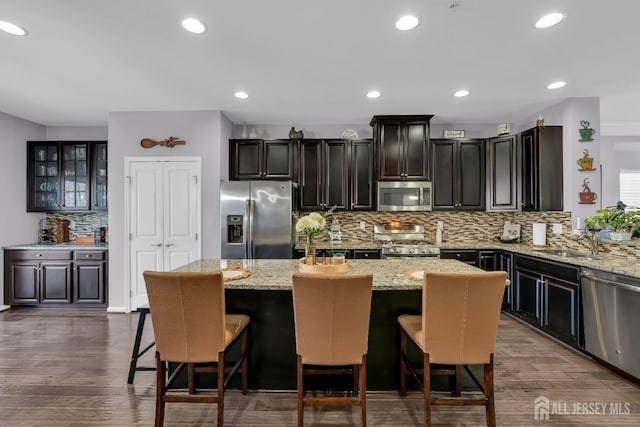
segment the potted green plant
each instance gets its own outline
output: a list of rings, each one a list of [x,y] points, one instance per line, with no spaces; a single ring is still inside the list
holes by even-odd
[[[634,231],[640,229],[640,214],[637,212],[626,212],[622,209],[616,208],[610,208],[600,209],[596,211],[596,215],[585,219],[586,231],[594,233],[599,231],[601,236],[610,238],[612,240],[630,240]],[[604,236],[602,232],[606,232]]]
[[[609,226],[611,227],[610,236],[611,240],[625,241],[630,240],[634,231],[640,229],[640,215],[636,212],[631,212],[619,211],[619,213],[611,217],[608,221]]]

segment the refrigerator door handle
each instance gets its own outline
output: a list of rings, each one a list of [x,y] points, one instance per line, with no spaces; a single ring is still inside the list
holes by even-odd
[[[255,259],[254,241],[253,243],[254,235],[254,218],[255,200],[249,199],[246,203],[246,217],[248,220],[248,229],[247,240],[245,244],[246,252],[246,259]]]

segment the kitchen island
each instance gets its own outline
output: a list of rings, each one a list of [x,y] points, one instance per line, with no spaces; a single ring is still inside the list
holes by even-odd
[[[251,316],[250,333],[252,344],[249,366],[249,388],[264,390],[296,390],[296,360],[291,275],[299,269],[298,260],[197,260],[174,271],[208,271],[222,268],[247,270],[252,274],[244,278],[225,282],[226,305],[228,313],[244,313]],[[408,259],[394,259],[381,260],[349,260],[350,273],[373,273],[373,287],[368,354],[367,358],[368,372],[368,389],[373,390],[394,390],[398,388],[398,373],[399,359],[397,347],[398,339],[397,317],[401,314],[420,314],[422,281],[409,279],[405,276],[406,272],[421,270],[452,272],[471,272],[480,270],[463,262],[428,258]]]

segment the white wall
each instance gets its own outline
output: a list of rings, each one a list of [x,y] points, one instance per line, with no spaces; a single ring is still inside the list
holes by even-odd
[[[124,257],[126,238],[124,234],[124,190],[125,186],[124,165],[124,157],[153,156],[199,156],[202,160],[202,258],[217,258],[220,254],[219,195],[219,182],[224,173],[222,163],[228,163],[227,157],[220,154],[225,151],[221,148],[228,145],[229,134],[231,126],[227,118],[220,111],[181,111],[179,112],[117,112],[109,114],[109,161],[108,165],[109,187],[109,311],[126,311],[125,302],[125,294],[129,289],[128,274],[124,269],[125,262]],[[142,138],[149,138],[160,141],[171,136],[178,137],[185,140],[186,144],[169,148],[157,146],[146,150],[139,145]]]
[[[603,206],[615,206],[618,200],[620,200],[619,173],[621,169],[640,169],[640,136],[603,136],[601,139],[601,146],[602,168],[603,173],[602,182],[602,202]]]
[[[602,205],[601,171],[585,172],[580,172],[576,161],[583,156],[583,150],[587,149],[590,156],[594,158],[594,168],[598,169],[602,161],[600,154],[600,100],[596,96],[586,98],[568,98],[559,103],[539,112],[543,116],[545,125],[563,125],[563,193],[564,211],[571,211],[574,224],[576,217],[586,218],[593,215]],[[584,205],[579,203],[579,197],[585,177],[589,180],[588,184],[591,190],[599,196],[594,205]],[[584,120],[589,121],[590,127],[596,130],[591,142],[580,142],[579,128],[583,127],[579,123]],[[537,112],[514,125],[514,131],[519,132],[536,126]]]
[[[46,128],[46,140],[53,141],[73,141],[84,140],[91,141],[108,140],[108,126],[53,126]]]
[[[2,149],[2,155],[0,155],[0,178],[2,182],[0,186],[0,199],[3,205],[2,211],[3,215],[0,227],[0,247],[16,244],[27,243],[37,241],[38,235],[38,221],[45,215],[36,213],[26,213],[26,140],[44,140],[46,130],[44,126],[5,114],[0,112],[0,145]],[[4,292],[0,292],[0,309],[4,304]],[[4,266],[0,262],[0,277],[4,277]]]

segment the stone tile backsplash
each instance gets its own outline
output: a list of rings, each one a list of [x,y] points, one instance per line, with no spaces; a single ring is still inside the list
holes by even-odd
[[[542,222],[547,224],[546,244],[552,247],[588,251],[586,242],[577,241],[572,234],[571,212],[554,211],[538,212],[495,212],[465,211],[449,212],[441,211],[419,212],[383,212],[371,211],[355,212],[337,212],[333,215],[339,220],[343,240],[352,242],[365,243],[373,240],[373,224],[394,220],[410,222],[424,225],[426,237],[430,243],[434,242],[437,221],[443,221],[444,225],[443,243],[448,244],[481,242],[486,243],[495,241],[496,237],[502,234],[505,221],[521,225],[521,242],[533,244],[532,224]],[[628,243],[606,240],[601,240],[600,247],[603,252],[625,256],[640,256],[640,245],[637,238]],[[562,224],[562,234],[552,234],[552,224]],[[366,223],[366,230],[362,231],[359,226],[360,220]],[[325,234],[321,239],[329,240]]]
[[[70,227],[70,240],[73,241],[76,237],[81,236],[94,237],[94,231],[102,227],[108,227],[108,212],[97,212],[93,213],[47,213],[45,219],[45,226],[54,233],[57,231],[56,220],[61,219],[69,220],[73,224]],[[54,235],[52,240],[56,240]]]

